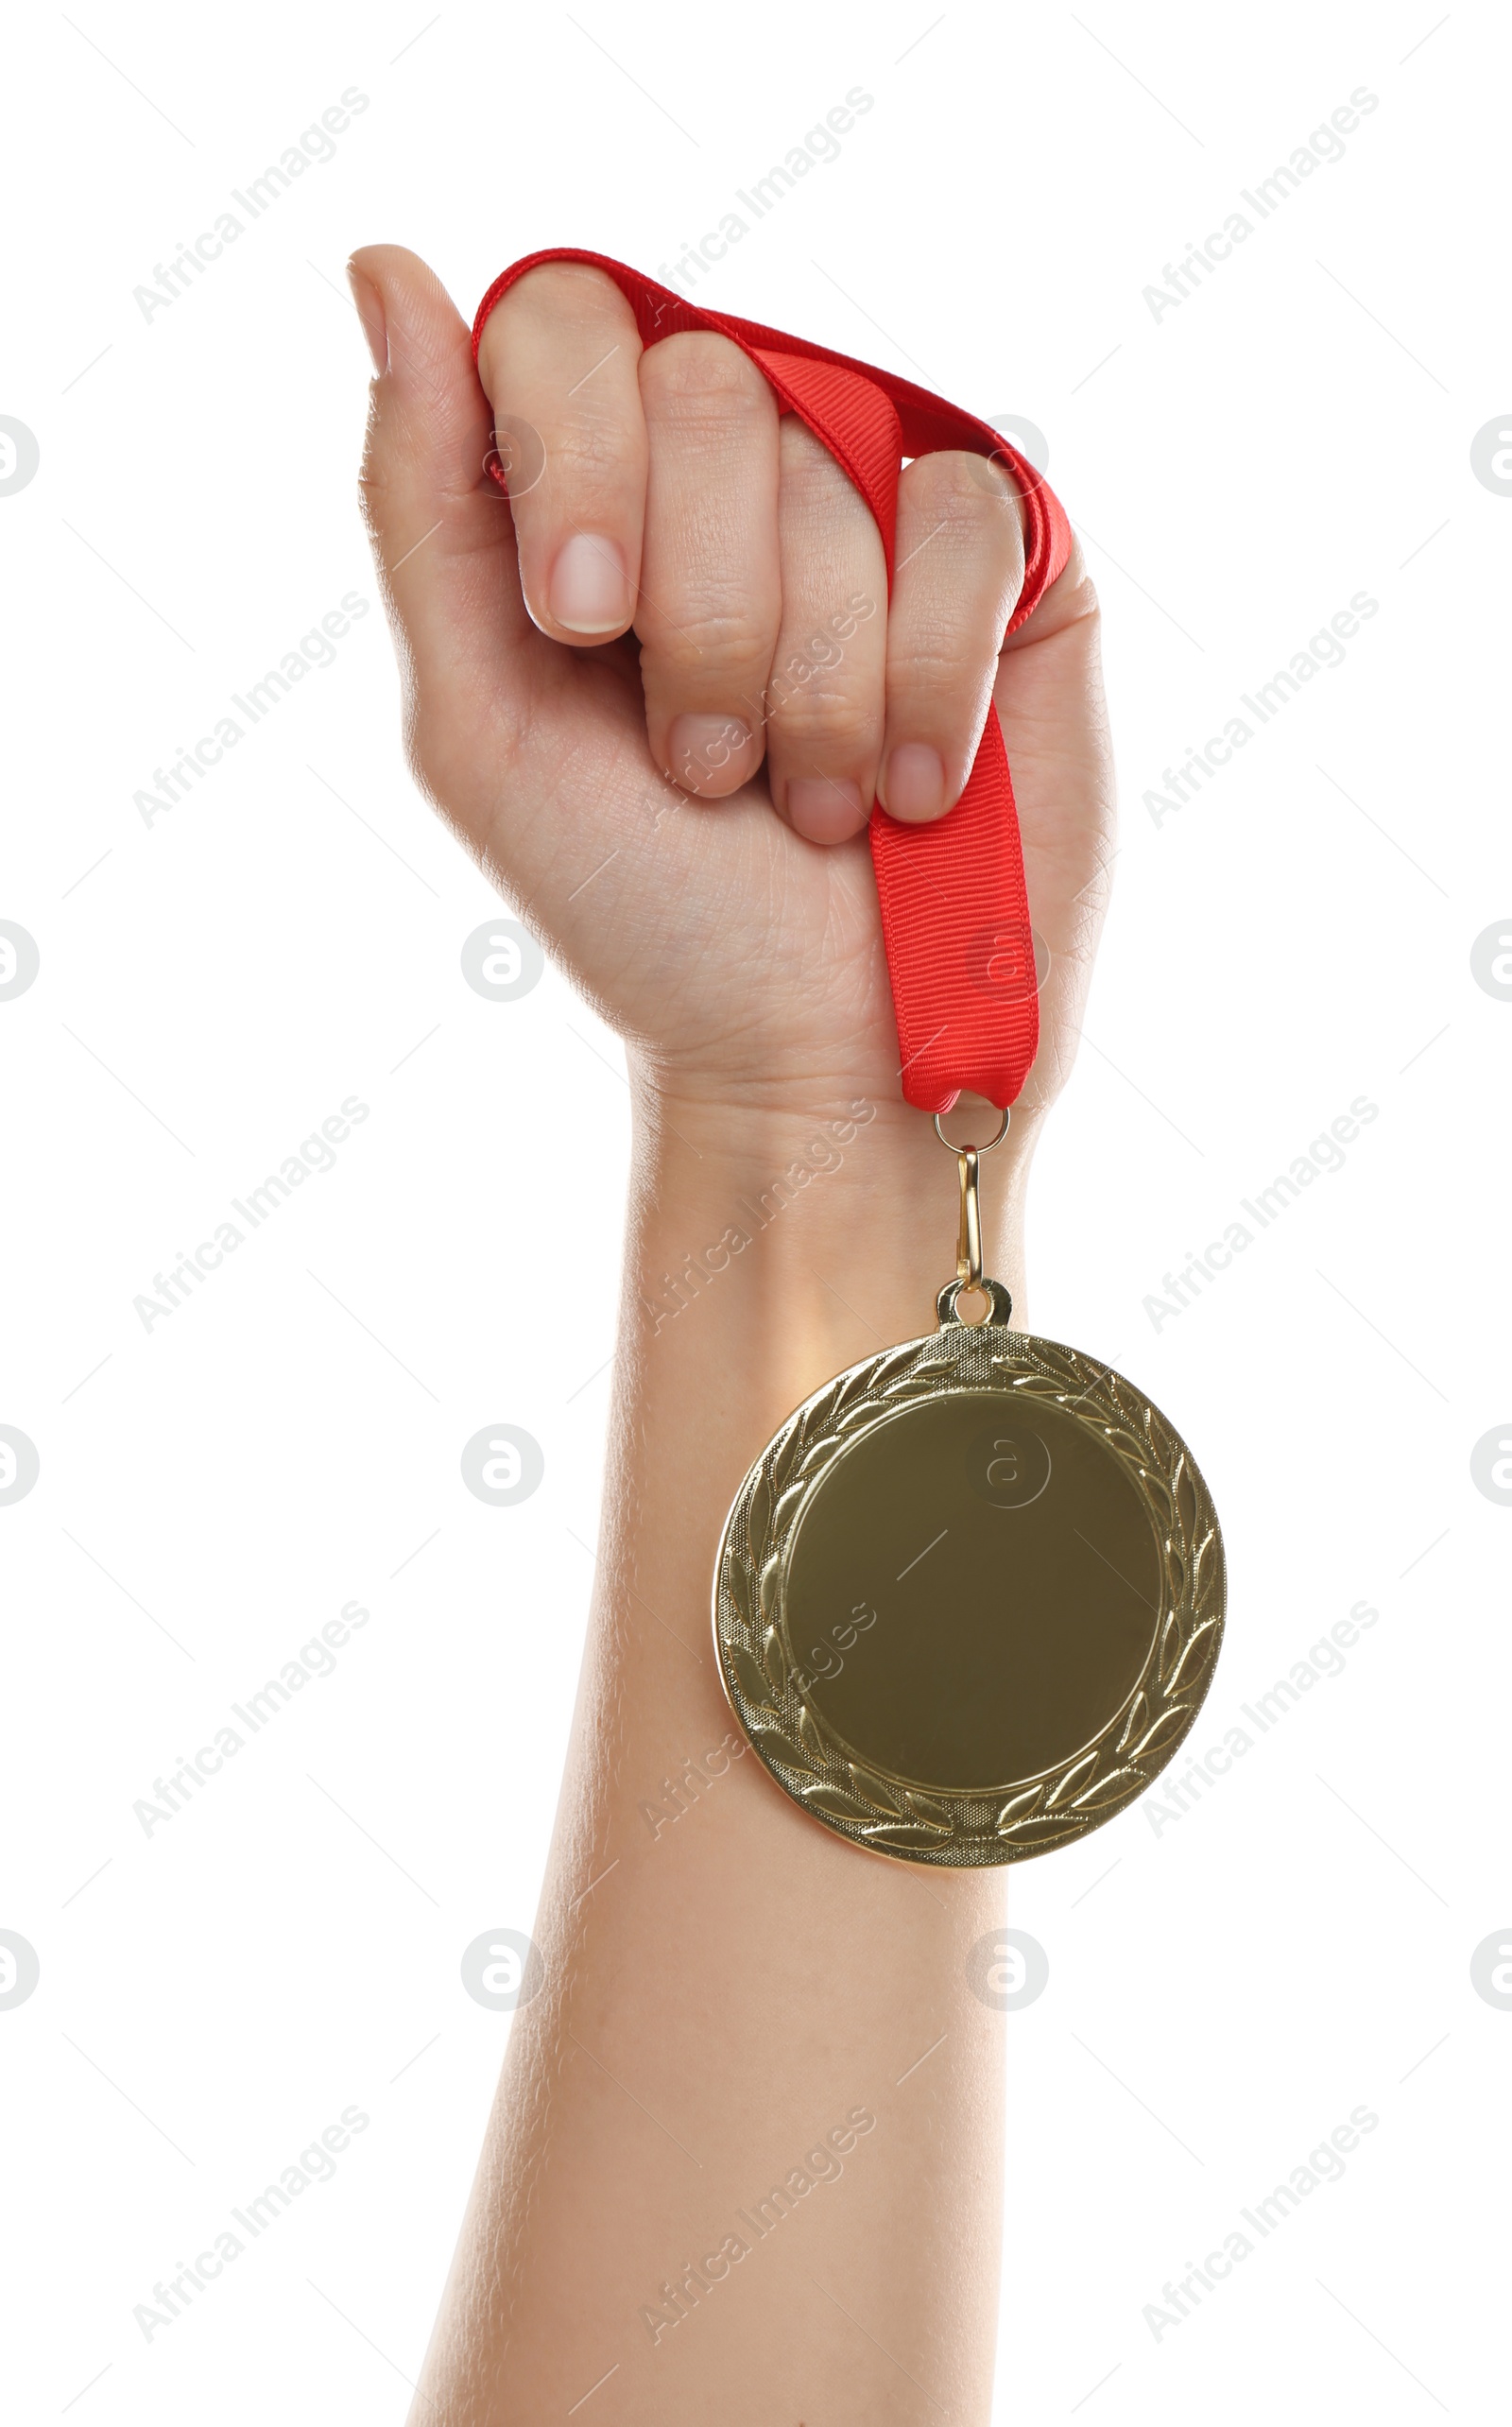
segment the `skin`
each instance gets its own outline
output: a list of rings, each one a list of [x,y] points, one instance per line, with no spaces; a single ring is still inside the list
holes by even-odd
[[[987,1262],[1022,1303],[1022,1211],[1034,1139],[1072,1061],[1111,859],[1111,783],[1098,665],[1096,604],[1079,555],[1000,655],[1023,565],[1014,491],[980,459],[938,456],[904,469],[891,606],[875,527],[842,475],[728,342],[682,335],[643,353],[617,288],[580,267],[534,271],[492,315],[476,374],[464,324],[432,272],[398,247],[356,254],[352,285],[376,363],[361,491],[404,677],[406,748],[421,788],[625,1042],[635,1112],[632,1180],[597,1584],[558,1820],[536,1927],[545,1986],[520,2012],[411,2419],[435,2427],[566,2418],[620,2427],[717,2416],[725,2426],[988,2418],[997,2315],[1004,2021],[969,1991],[966,1956],[1004,1916],[1003,1874],[928,1872],[857,1852],[797,1809],[744,1750],[709,1645],[710,1582],[724,1514],[750,1461],[796,1403],[847,1365],[932,1327],[934,1291],[954,1270],[955,1170],[898,1089],[898,1050],[864,823],[872,800],[925,820],[954,804],[994,696],[1014,769],[1033,921],[1050,952],[1039,1054],[1005,1146],[984,1165]],[[820,1173],[676,1315],[663,1278],[707,1249],[798,1160]],[[544,472],[510,504],[482,473],[495,423],[543,441]],[[810,2185],[765,2238],[737,2221],[798,2170]],[[683,2298],[683,2315],[662,2292],[734,2235],[751,2246]],[[834,660],[808,645],[853,596],[876,602]],[[952,1134],[986,1137],[992,1115],[963,1101]],[[808,678],[772,682],[807,647]]]

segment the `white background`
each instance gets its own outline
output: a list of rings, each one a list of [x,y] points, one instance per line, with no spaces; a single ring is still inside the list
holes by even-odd
[[[464,1994],[459,1954],[483,1930],[530,1927],[576,1678],[592,1565],[627,1128],[620,1051],[555,973],[513,1005],[468,990],[458,954],[492,899],[405,779],[391,659],[353,499],[368,361],[341,273],[353,244],[396,238],[426,254],[469,313],[494,273],[537,245],[583,243],[656,271],[859,84],[876,106],[697,291],[1038,425],[1102,591],[1126,826],[1084,1052],[1036,1172],[1028,1267],[1035,1327],[1118,1360],[1192,1437],[1226,1522],[1233,1604],[1202,1748],[1361,1599],[1381,1614],[1351,1654],[1177,1822],[1135,1808],[1076,1849],[1013,1873],[1010,1918],[1049,1951],[1049,1988],[1006,2020],[1013,2132],[998,2405],[1002,2419],[1485,2416],[1503,2384],[1506,2013],[1472,1989],[1470,1953],[1512,1919],[1505,1824],[1506,1580],[1512,1515],[1472,1484],[1471,1447],[1508,1419],[1503,1134],[1512,1007],[1475,984],[1471,942],[1512,911],[1497,614],[1512,505],[1471,473],[1472,437],[1512,404],[1504,317],[1506,31],[1487,7],[975,9],[549,9],[111,8],[20,15],[8,55],[8,305],[0,407],[37,434],[38,476],[1,502],[9,815],[0,912],[37,938],[38,980],[1,1007],[8,1250],[1,1418],[37,1443],[41,1480],[6,1508],[1,1922],[39,1951],[40,1987],[1,2017],[9,2414],[26,2421],[400,2418],[431,2322],[508,2025]],[[371,1612],[338,1660],[175,1817],[145,1836],[132,1803],[352,1598]],[[180,807],[145,825],[132,795],[352,590],[373,611]],[[349,2105],[371,2119],[339,2167],[148,2342],[131,2312]],[[146,1333],[131,1301],[351,1094],[370,1117],[187,1304]],[[1200,796],[1157,827],[1141,796],[1362,590],[1380,611]],[[1155,2338],[1142,2312],[1360,2104],[1380,2118],[1359,2151],[1184,2322]],[[352,85],[371,106],[188,293],[146,321],[131,293]],[[1361,1094],[1380,1116],[1198,1302],[1157,1329],[1143,1302]],[[1195,295],[1155,320],[1142,291],[1363,85],[1380,106]],[[486,1508],[460,1483],[461,1443],[499,1420],[540,1439],[546,1481],[521,1507]],[[563,1189],[552,1138],[592,1132],[591,1187]]]

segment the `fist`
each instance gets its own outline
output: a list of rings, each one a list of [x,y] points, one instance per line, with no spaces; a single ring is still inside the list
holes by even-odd
[[[978,456],[941,453],[902,471],[890,601],[880,533],[849,479],[736,346],[713,335],[679,333],[644,349],[620,289],[589,265],[542,265],[516,283],[491,313],[475,370],[467,326],[429,268],[398,247],[356,254],[351,281],[375,361],[361,494],[398,652],[410,762],[422,787],[554,955],[626,1039],[638,1076],[665,1095],[734,1110],[848,1102],[862,1092],[902,1113],[896,1035],[866,823],[873,800],[908,821],[940,818],[960,796],[994,697],[1014,774],[1032,920],[1050,958],[1040,985],[1040,1051],[1014,1130],[1022,1139],[1071,1064],[1110,858],[1111,787],[1098,670],[1096,603],[1078,551],[1033,613],[1004,645],[1024,568],[1018,492],[1008,473]],[[511,484],[507,497],[488,469],[502,458]]]
[[[796,414],[784,414],[758,368],[730,340],[710,333],[675,334],[643,349],[633,312],[612,279],[590,266],[561,263],[533,269],[503,297],[486,323],[477,365],[500,431],[515,434],[511,502],[524,604],[541,632],[579,650],[634,634],[653,762],[691,797],[712,801],[740,790],[764,768],[774,810],[809,842],[830,847],[860,832],[876,798],[897,818],[940,817],[963,790],[984,723],[1004,634],[1022,584],[1023,556],[1017,489],[1009,474],[973,454],[937,453],[912,462],[901,477],[896,539],[896,583],[889,607],[882,539],[867,507],[839,466]]]

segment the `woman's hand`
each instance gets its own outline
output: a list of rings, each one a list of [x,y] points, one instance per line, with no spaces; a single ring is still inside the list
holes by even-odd
[[[679,334],[643,351],[629,306],[608,276],[584,265],[544,265],[516,284],[490,315],[475,373],[468,329],[429,268],[401,248],[370,247],[353,257],[352,285],[377,362],[362,490],[404,673],[410,761],[429,797],[629,1046],[662,1096],[744,1112],[865,1096],[899,1105],[897,1042],[865,826],[874,796],[899,818],[932,820],[955,803],[994,696],[1005,731],[1022,824],[1032,920],[1050,958],[1042,983],[1040,1048],[1023,1108],[1042,1109],[1068,1069],[1103,904],[1112,803],[1091,589],[1078,551],[1027,625],[1001,648],[1024,569],[1017,494],[1005,473],[965,453],[918,458],[902,474],[891,606],[877,526],[844,473],[734,345],[712,334]],[[507,500],[486,470],[496,429],[516,493]]]

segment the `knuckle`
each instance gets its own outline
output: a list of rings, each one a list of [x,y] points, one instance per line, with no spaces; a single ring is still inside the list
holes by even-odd
[[[931,724],[949,721],[990,681],[997,656],[986,653],[975,621],[963,615],[958,621],[936,619],[920,630],[909,632],[905,643],[889,658],[888,687],[895,712],[901,699],[928,714]]]
[[[545,459],[546,479],[553,490],[574,492],[595,491],[626,477],[632,470],[639,473],[642,455],[636,433],[610,417],[584,416],[555,430]]]
[[[867,700],[851,691],[821,686],[818,677],[785,691],[782,668],[777,668],[768,683],[765,699],[771,731],[787,753],[825,755],[850,765],[879,749],[884,726],[880,701]]]
[[[951,451],[916,458],[902,473],[899,508],[919,523],[938,528],[939,539],[969,545],[988,542],[1007,559],[1022,554],[1017,486],[998,464],[973,455]]]
[[[883,663],[875,644],[852,650],[859,619],[849,615],[817,621],[810,630],[795,624],[782,632],[765,687],[766,711],[774,726],[798,748],[823,739],[830,747],[863,753],[881,731]],[[864,603],[859,594],[850,601],[853,609]]]
[[[989,506],[1013,500],[1016,486],[999,463],[965,451],[944,450],[915,457],[901,475],[901,488],[912,497],[920,497],[944,508],[955,503],[970,507],[982,503]]]
[[[675,624],[651,611],[642,641],[666,684],[684,690],[707,690],[737,673],[748,680],[759,681],[771,657],[771,628],[745,605],[704,603],[688,610],[679,606]]]
[[[666,417],[682,423],[746,419],[776,411],[769,387],[762,374],[735,344],[713,332],[682,332],[662,340],[642,355],[641,377],[649,403]]]
[[[792,412],[781,420],[779,442],[782,506],[801,515],[843,511],[849,521],[870,525],[870,512],[852,482],[823,442]]]

